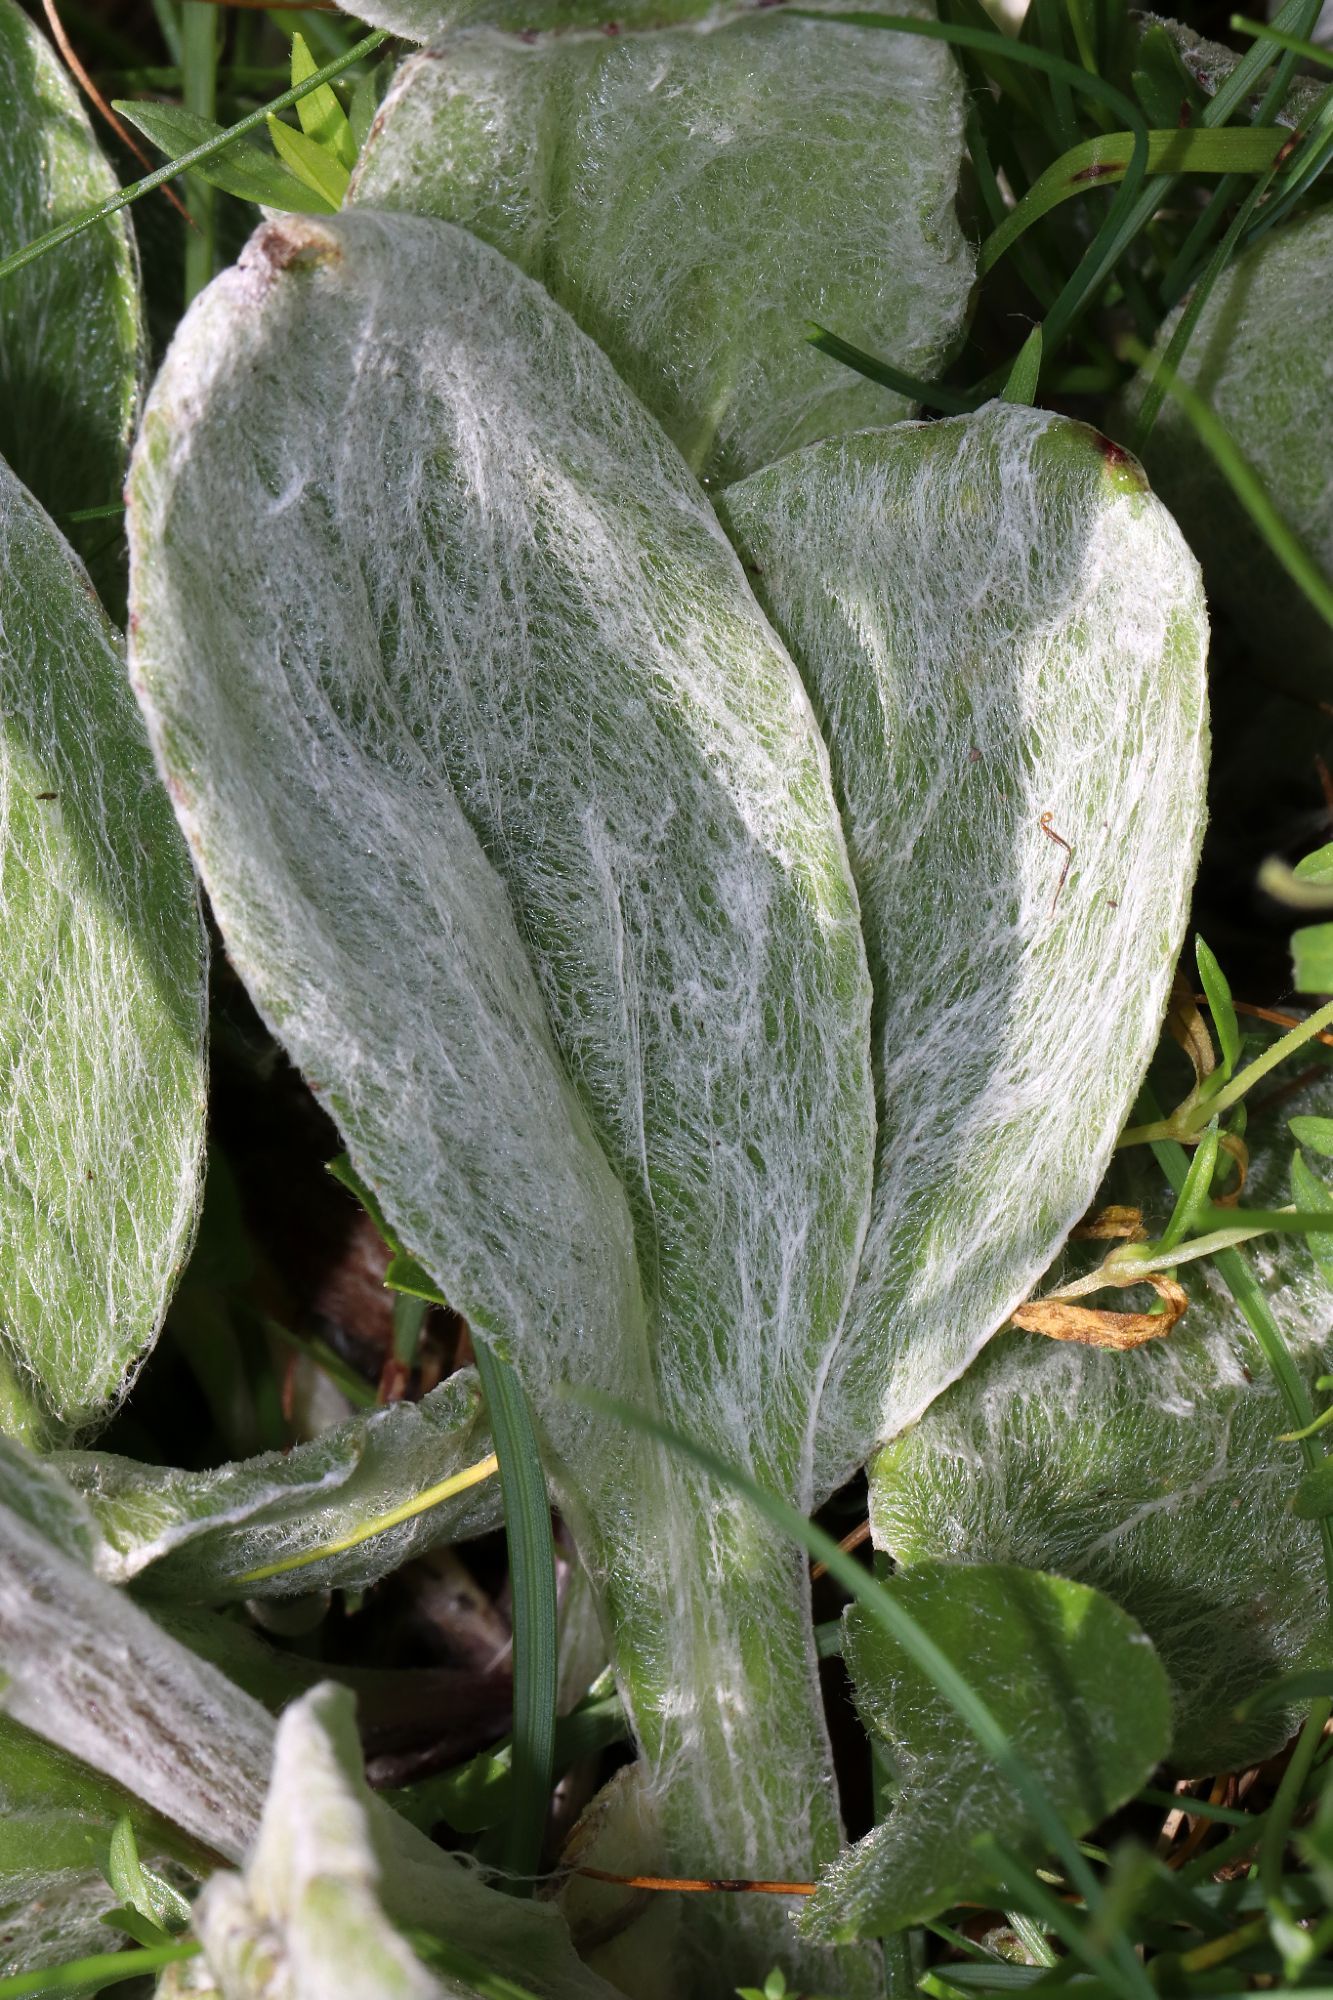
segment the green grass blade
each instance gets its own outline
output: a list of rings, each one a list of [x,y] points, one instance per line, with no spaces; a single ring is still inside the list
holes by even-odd
[[[532,1877],[538,1871],[554,1774],[558,1661],[555,1568],[549,1500],[527,1404],[515,1370],[474,1336],[477,1366],[490,1416],[504,1499],[513,1607],[513,1809],[507,1826],[503,1864],[518,1877]]]
[[[1080,194],[1124,180],[1135,135],[1130,130],[1101,134],[1072,148],[1044,172],[983,243],[978,254],[978,273],[984,276],[1026,230],[1060,204]],[[1148,131],[1147,174],[1259,173],[1272,165],[1279,150],[1292,136],[1285,127],[1215,129],[1188,128]]]
[[[387,31],[377,31],[361,39],[353,47],[296,86],[252,112],[219,134],[133,183],[110,200],[62,224],[0,261],[0,281],[193,167],[215,157],[230,144],[264,125],[268,115],[290,108],[310,92],[381,47],[388,39]]]
[[[967,414],[977,405],[975,399],[926,382],[865,351],[815,322],[811,322],[806,335],[810,345],[867,377],[911,398],[922,406],[947,415]]]
[[[201,1947],[194,1941],[145,1948],[97,1954],[60,1966],[50,1967],[0,1978],[0,2000],[28,2000],[28,1996],[48,1996],[62,1994],[85,1994],[156,1972],[168,1966],[197,1956]]]

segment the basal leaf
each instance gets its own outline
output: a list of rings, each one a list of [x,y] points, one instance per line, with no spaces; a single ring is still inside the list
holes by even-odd
[[[1333,208],[1326,206],[1267,235],[1233,261],[1213,288],[1179,367],[1180,380],[1204,396],[1312,558],[1333,582],[1333,488],[1327,476],[1333,433],[1327,389],[1333,358],[1333,318],[1326,310],[1333,260]],[[1333,631],[1292,584],[1179,408],[1167,399],[1144,454],[1149,473],[1203,563],[1208,592],[1252,652],[1264,683],[1325,699],[1333,666]],[[1179,314],[1165,321],[1158,347],[1169,341]]]
[[[118,500],[137,399],[143,339],[136,258],[127,215],[121,213],[8,277],[0,288],[0,454],[57,519]],[[118,180],[99,149],[75,85],[42,33],[14,0],[0,0],[0,102],[7,108],[0,134],[0,255],[7,255],[118,192]],[[68,532],[116,611],[123,596],[121,531],[118,520],[72,524]]]
[[[188,859],[153,768],[117,640],[68,545],[12,473],[0,463],[0,1241],[0,1426],[34,1437],[84,1427],[117,1398],[156,1334],[194,1228],[204,1111],[204,938]]]
[[[5,1676],[0,1705],[11,1719],[101,1774],[211,1853],[234,1859],[246,1850],[257,1827],[273,1727],[264,1711],[215,1670],[168,1636],[127,1596],[96,1578],[84,1563],[50,1541],[9,1505],[0,1504],[0,1658]],[[18,1445],[0,1442],[10,1481],[21,1483],[29,1461]],[[30,1477],[37,1488],[51,1475],[35,1466]]]
[[[376,1521],[398,1513],[424,1492],[492,1451],[474,1375],[469,1372],[448,1379],[418,1404],[404,1402],[356,1415],[334,1430],[292,1449],[201,1472],[169,1469],[97,1452],[59,1454],[56,1465],[89,1506],[99,1534],[94,1566],[111,1583],[135,1582],[141,1593],[194,1603],[364,1587],[428,1548],[491,1530],[503,1519],[495,1478],[461,1490],[454,1499],[359,1540]],[[312,1563],[319,1550],[350,1542]]]
[[[907,400],[828,360],[805,337],[812,316],[918,376],[932,377],[962,326],[973,262],[953,212],[962,152],[962,89],[951,55],[940,43],[792,17],[775,9],[709,31],[555,39],[535,49],[500,35],[467,35],[406,65],[382,111],[357,173],[353,198],[374,206],[434,214],[473,230],[542,281],[609,356],[708,483],[726,483],[804,442],[907,413]]]
[[[612,1627],[650,1773],[663,1772],[664,1853],[684,1870],[807,1867],[839,1838],[799,1562],[763,1535],[743,1507],[562,1398],[563,1383],[615,1384],[809,1505],[817,1472],[810,1414],[838,1332],[868,1202],[873,1110],[868,1057],[869,986],[850,875],[821,742],[792,664],[765,624],[697,480],[598,351],[540,288],[484,243],[441,222],[356,209],[327,224],[271,224],[185,321],[154,393],[131,480],[137,683],[234,964],[331,1109],[398,1240],[520,1372]],[[771,1796],[756,1799],[736,1777],[774,1749]],[[742,1918],[772,1937],[782,1911]]]
[[[1012,1565],[920,1562],[885,1585],[943,1651],[965,1667],[1072,1833],[1087,1832],[1144,1785],[1168,1745],[1170,1706],[1166,1677],[1141,1629],[1103,1594],[1065,1579]],[[921,1922],[960,1900],[991,1900],[998,1873],[979,1843],[998,1840],[1010,1854],[1038,1862],[1047,1845],[1015,1787],[965,1732],[936,1687],[860,1606],[845,1616],[844,1656],[866,1728],[884,1745],[895,1772],[895,1799],[887,1818],[828,1869],[804,1919],[820,1935],[880,1935]]]
[[[266,2000],[271,1993],[304,2000],[461,2000],[478,1992],[477,1972],[508,1980],[542,2000],[614,2000],[614,1991],[579,1963],[562,1920],[550,1906],[503,1896],[464,1863],[442,1852],[372,1797],[365,1784],[350,1695],[326,1682],[287,1710],[278,1726],[271,1781],[259,1835],[241,1876],[220,1873],[207,1884],[195,1908],[206,1964],[231,2000]],[[404,1932],[421,1933],[419,1956]]]
[[[212,185],[238,198],[297,213],[327,213],[337,206],[312,189],[269,152],[242,139],[193,170]],[[175,157],[217,135],[224,128],[178,105],[116,100],[113,108],[169,157]]]
[[[1242,1767],[1275,1751],[1290,1733],[1291,1713],[1280,1705],[1238,1722],[1234,1709],[1282,1673],[1331,1665],[1325,1586],[1317,1530],[1291,1510],[1301,1466],[1297,1447],[1277,1441],[1291,1425],[1258,1344],[1229,1290],[1204,1262],[1180,1267],[1189,1309],[1169,1338],[1121,1355],[1008,1332],[908,1432],[882,1453],[871,1475],[876,1542],[904,1565],[938,1559],[1019,1562],[1069,1575],[1105,1591],[1145,1628],[1169,1675],[1173,1699],[1172,1763],[1189,1775]],[[1245,1247],[1269,1307],[1307,1385],[1333,1365],[1333,1284],[1298,1238],[1279,1236]],[[1101,1200],[1141,1208],[1149,1234],[1157,1235],[1172,1203],[1150,1161],[1136,1150],[1120,1160]],[[1281,1105],[1269,1129],[1252,1130],[1247,1204],[1278,1207],[1289,1197]],[[1328,1095],[1316,1088],[1303,1101],[1311,1111]]]
[[[968,1362],[1029,1290],[1092,1197],[1155,1044],[1185,918],[1203,821],[1206,626],[1196,566],[1133,461],[1085,426],[1002,402],[965,419],[864,434],[798,452],[728,492],[721,509],[765,604],[803,671],[827,735],[858,887],[876,997],[873,1037],[880,1113],[874,1209],[847,1335],[829,1372],[822,1415],[830,1484],[915,1417]]]

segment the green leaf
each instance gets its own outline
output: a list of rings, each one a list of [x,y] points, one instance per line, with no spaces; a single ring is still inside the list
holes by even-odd
[[[952,212],[962,156],[962,87],[950,52],[933,42],[789,16],[779,8],[698,32],[553,38],[535,49],[496,35],[452,42],[447,61],[426,53],[401,71],[356,173],[354,201],[441,216],[483,237],[544,284],[606,352],[708,484],[723,484],[812,439],[909,414],[912,398],[856,377],[810,348],[805,325],[812,315],[914,376],[932,378],[963,328],[973,259]]]
[[[521,1378],[560,1498],[599,1591],[639,1732],[664,1783],[643,1805],[662,1867],[808,1871],[838,1840],[801,1563],[747,1520],[737,1503],[564,1399],[565,1382],[590,1382],[676,1414],[809,1505],[830,1474],[808,1431],[820,1380],[836,1351],[869,1193],[873,1112],[867,1043],[870,991],[850,874],[822,745],[793,666],[762,617],[698,482],[606,361],[540,288],[478,239],[435,221],[354,209],[326,224],[270,224],[183,325],[155,391],[132,477],[137,676],[160,757],[179,780],[214,912],[257,1003],[320,1091],[398,1240]],[[420,910],[385,982],[384,912]],[[716,1689],[768,1678],[771,1703],[719,1704]],[[370,337],[394,366],[356,369]],[[750,1922],[786,1937],[780,1909]],[[306,370],[301,398],[292,396],[292,353]],[[715,1588],[721,1550],[736,1590]]]
[[[0,1426],[36,1439],[79,1429],[108,1412],[154,1341],[195,1224],[203,1131],[205,952],[194,879],[126,682],[122,651],[76,558],[40,507],[0,462],[0,1005]]]
[[[1333,1212],[1333,1194],[1322,1180],[1312,1172],[1299,1152],[1292,1157],[1290,1173],[1292,1198],[1298,1210],[1308,1215]],[[1313,1232],[1305,1239],[1311,1254],[1327,1282],[1333,1285],[1333,1242],[1323,1234]]]
[[[207,1883],[194,1908],[205,1960],[231,2000],[261,2000],[279,1986],[327,2000],[450,2000],[465,1994],[505,2000],[516,1994],[535,1994],[542,2000],[617,2000],[614,1991],[578,1961],[563,1920],[553,1906],[503,1896],[463,1862],[441,1851],[372,1796],[366,1784],[349,1693],[325,1683],[287,1709],[278,1726],[271,1779],[259,1835],[240,1876],[221,1871]],[[414,1952],[404,1932],[418,1933],[444,1978],[438,1980]]]
[[[1133,461],[1081,424],[998,402],[971,417],[850,437],[798,452],[726,493],[720,509],[769,613],[803,671],[827,737],[857,882],[874,988],[879,1131],[875,1196],[845,1342],[828,1377],[821,1423],[848,1443],[844,1467],[918,1417],[1027,1295],[1093,1197],[1155,1044],[1183,926],[1203,822],[1206,624],[1195,563]]]
[[[1025,1756],[1071,1834],[1085,1832],[1134,1795],[1167,1750],[1171,1701],[1164,1672],[1139,1626],[1105,1596],[1081,1584],[1013,1565],[921,1562],[884,1586],[944,1653],[986,1689],[986,1700],[1020,1755]],[[957,1729],[952,1709],[918,1665],[857,1605],[846,1613],[845,1657],[864,1724],[886,1747],[897,1776],[896,1800],[888,1818],[826,1870],[803,1920],[819,1934],[846,1937],[888,1933],[925,1920],[960,1900],[990,1902],[997,1883],[995,1864],[980,1848],[987,1837],[1028,1861],[1040,1861],[1048,1844],[1010,1780]]]
[[[1333,1157],[1333,1118],[1321,1116],[1295,1116],[1288,1121],[1289,1129],[1298,1142],[1327,1157]]]
[[[107,1866],[107,1880],[126,1906],[158,1931],[170,1934],[183,1928],[190,1921],[190,1903],[163,1876],[145,1866],[141,1859],[132,1816],[126,1813],[117,1820],[110,1839]],[[151,1944],[163,1941],[159,1937],[139,1937],[138,1942]]]
[[[1333,1665],[1319,1537],[1290,1507],[1301,1463],[1295,1448],[1276,1441],[1291,1425],[1261,1348],[1238,1303],[1203,1265],[1187,1264],[1178,1274],[1190,1298],[1187,1313],[1168,1338],[1125,1354],[1007,1333],[872,1467],[871,1508],[877,1544],[899,1562],[1012,1560],[1062,1573],[1103,1590],[1144,1626],[1171,1680],[1174,1710],[1172,1762],[1182,1772],[1240,1768],[1275,1752],[1292,1732],[1287,1708],[1237,1719],[1236,1707],[1282,1673]],[[1322,1272],[1299,1237],[1275,1237],[1248,1247],[1258,1283],[1307,1386],[1333,1366],[1333,1273]],[[1149,1234],[1158,1235],[1169,1201],[1154,1162],[1137,1149],[1120,1157],[1098,1200],[1140,1207]],[[1280,1112],[1251,1128],[1250,1200],[1274,1208],[1286,1200],[1289,1149]],[[1098,1245],[1071,1254],[1070,1275],[1102,1251]],[[1308,1107],[1328,1102],[1318,1085],[1305,1096]]]
[[[1195,937],[1195,953],[1198,972],[1212,1017],[1221,1053],[1222,1077],[1230,1079],[1240,1056],[1241,1036],[1229,984],[1215,956],[1202,937]]]
[[[498,1481],[492,1478],[461,1490],[450,1500],[373,1533],[374,1525],[461,1469],[485,1459],[492,1450],[475,1376],[469,1369],[452,1376],[418,1403],[401,1402],[356,1415],[307,1443],[203,1472],[170,1469],[98,1452],[64,1453],[54,1461],[91,1510],[100,1540],[95,1565],[106,1580],[177,1602],[213,1603],[337,1588],[364,1588],[427,1549],[493,1530],[501,1521]]]
[[[301,131],[349,172],[356,162],[357,146],[348,119],[331,85],[321,85],[299,100],[296,107]],[[291,82],[295,88],[320,68],[300,32],[293,34],[291,53]]]
[[[1333,449],[1333,409],[1326,390],[1333,363],[1333,316],[1325,310],[1333,268],[1333,208],[1324,206],[1260,240],[1232,262],[1214,286],[1179,368],[1179,381],[1202,395],[1333,595],[1333,489],[1326,472]],[[1157,489],[1201,557],[1209,593],[1275,685],[1325,700],[1333,667],[1333,628],[1297,589],[1177,403],[1167,401],[1145,448],[1145,463]],[[1154,359],[1166,348],[1179,316],[1166,320],[1154,349]],[[1142,397],[1143,372],[1129,397],[1132,410]]]
[[[1298,880],[1315,885],[1333,885],[1333,842],[1305,856],[1294,865],[1293,873]]]
[[[329,213],[333,206],[264,149],[240,139],[195,170],[205,181],[240,199],[291,212],[316,214]],[[224,129],[208,119],[177,105],[115,100],[112,107],[169,157],[175,157],[213,137]]]
[[[1291,936],[1294,987],[1298,992],[1325,995],[1333,992],[1333,922],[1298,928]]]
[[[265,1712],[214,1669],[167,1635],[125,1594],[103,1582],[9,1506],[0,1504],[0,1653],[8,1679],[0,1700],[9,1717],[112,1781],[210,1853],[234,1859],[246,1850],[257,1826],[273,1729]],[[27,1481],[37,1499],[51,1476],[14,1443],[0,1439],[0,1456],[11,1484]]]
[[[327,204],[330,213],[340,207],[348,186],[349,174],[337,159],[304,133],[289,126],[270,113],[266,123],[276,153],[300,180]]]
[[[137,404],[144,340],[135,251],[126,216],[119,215],[6,279],[0,287],[0,454],[57,519],[118,500]],[[116,176],[97,145],[78,91],[42,33],[13,0],[0,0],[0,101],[7,107],[0,139],[0,258],[118,192]],[[123,604],[123,549],[118,521],[72,524],[71,536],[114,612]]]

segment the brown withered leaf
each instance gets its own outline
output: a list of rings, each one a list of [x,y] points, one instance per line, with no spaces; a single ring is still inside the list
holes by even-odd
[[[1118,1350],[1132,1349],[1169,1335],[1186,1310],[1187,1294],[1176,1280],[1155,1274],[1136,1274],[1135,1282],[1150,1284],[1167,1308],[1162,1314],[1112,1311],[1086,1307],[1055,1299],[1029,1301],[1012,1313],[1012,1323],[1022,1329],[1053,1339]]]

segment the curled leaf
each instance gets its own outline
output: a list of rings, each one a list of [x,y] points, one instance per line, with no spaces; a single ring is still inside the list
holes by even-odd
[[[1188,1297],[1182,1285],[1159,1273],[1143,1273],[1123,1281],[1148,1284],[1158,1295],[1166,1309],[1161,1313],[1112,1311],[1082,1306],[1052,1298],[1029,1301],[1010,1314],[1014,1326],[1054,1340],[1125,1351],[1168,1336],[1187,1309]],[[1106,1283],[1121,1282],[1108,1277]]]
[[[498,1481],[477,1482],[424,1512],[406,1512],[419,1497],[491,1452],[474,1374],[451,1377],[417,1404],[403,1402],[357,1415],[307,1444],[206,1471],[169,1470],[98,1452],[60,1454],[56,1461],[65,1478],[85,1496],[99,1535],[94,1561],[100,1575],[117,1584],[135,1580],[143,1592],[195,1604],[368,1585],[428,1548],[494,1529],[502,1519]]]

